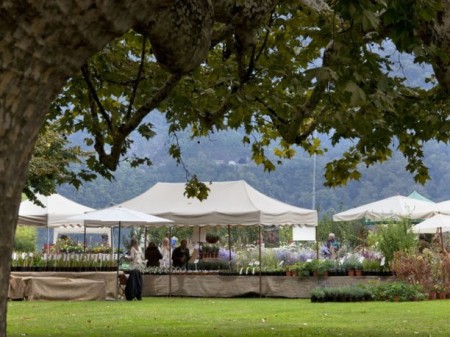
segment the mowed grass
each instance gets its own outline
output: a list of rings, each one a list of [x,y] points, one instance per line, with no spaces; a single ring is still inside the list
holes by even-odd
[[[450,300],[392,303],[384,302],[334,303],[312,303],[308,300],[291,299],[243,298],[236,299],[200,298],[145,298],[141,301],[31,302],[8,302],[8,324],[7,329],[9,337],[38,336],[75,336],[94,337],[172,336],[194,337],[208,336],[325,336],[329,337],[336,336],[450,336]]]

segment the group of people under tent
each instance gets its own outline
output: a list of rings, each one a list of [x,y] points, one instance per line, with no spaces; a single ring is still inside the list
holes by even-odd
[[[147,246],[144,253],[142,252],[137,239],[133,238],[131,240],[131,245],[129,253],[125,257],[130,263],[132,269],[138,268],[143,266],[152,267],[158,267],[169,268],[170,264],[170,257],[172,260],[172,268],[188,269],[188,263],[191,257],[190,252],[187,246],[187,240],[181,240],[179,246],[177,247],[170,253],[170,246],[169,238],[166,237],[162,240],[161,251],[158,247],[155,242],[151,241]]]

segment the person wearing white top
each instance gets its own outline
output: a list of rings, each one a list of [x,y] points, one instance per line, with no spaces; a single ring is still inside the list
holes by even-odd
[[[132,268],[138,268],[144,265],[144,258],[141,250],[138,244],[138,241],[134,238],[131,239],[131,244],[130,253],[128,257],[131,263],[130,263]]]
[[[162,256],[162,258],[160,261],[160,267],[167,268],[169,268],[170,260],[170,249],[169,240],[168,238],[164,238],[162,242],[161,252]]]

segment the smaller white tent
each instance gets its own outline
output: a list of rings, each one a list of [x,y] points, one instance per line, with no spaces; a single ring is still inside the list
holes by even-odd
[[[134,210],[118,205],[119,206],[114,206],[77,215],[71,217],[67,220],[83,221],[85,225],[100,227],[109,227],[118,226],[122,227],[131,226],[139,226],[144,227],[153,224],[161,224],[170,223],[173,221]]]
[[[370,203],[333,215],[333,221],[351,221],[365,218],[364,219],[376,221],[404,219],[422,219],[429,215],[434,203],[420,200],[399,195],[397,195]]]
[[[184,195],[185,189],[185,183],[158,183],[142,194],[121,204],[125,207],[149,214],[172,220],[174,225],[286,225],[298,225],[317,226],[318,222],[317,211],[293,206],[269,197],[258,191],[244,181],[218,182],[206,183],[210,191],[207,199],[202,201],[195,198],[188,198]]]
[[[82,225],[82,221],[73,221],[71,222],[67,220],[68,217],[88,212],[94,211],[94,209],[77,203],[58,194],[53,194],[49,196],[45,196],[38,194],[37,199],[42,203],[43,207],[36,204],[29,200],[22,201],[19,210],[19,216],[18,225],[29,225],[51,227],[55,227],[65,225]]]
[[[440,231],[445,232],[450,232],[450,215],[441,214],[437,214],[427,219],[412,227],[412,232],[420,234],[434,234]]]

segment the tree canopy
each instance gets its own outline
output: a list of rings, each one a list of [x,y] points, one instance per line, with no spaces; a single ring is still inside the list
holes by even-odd
[[[329,135],[333,145],[349,138],[353,143],[342,156],[328,163],[325,174],[326,184],[332,186],[345,184],[349,179],[360,179],[360,164],[367,166],[388,160],[392,156],[391,143],[398,141],[398,149],[407,159],[406,169],[413,174],[416,181],[423,183],[429,178],[428,169],[423,162],[423,144],[430,139],[448,142],[448,94],[444,63],[446,56],[446,28],[449,6],[443,1],[410,1],[410,7],[402,1],[349,1],[323,2],[321,6],[312,6],[306,1],[264,2],[235,2],[233,9],[219,8],[213,24],[207,14],[202,21],[182,22],[180,32],[161,33],[158,29],[183,18],[183,14],[175,5],[164,12],[160,22],[147,26],[139,26],[109,44],[85,63],[78,74],[71,78],[54,104],[53,117],[61,118],[64,132],[87,131],[91,136],[85,141],[98,152],[86,161],[89,168],[108,177],[133,145],[129,135],[135,128],[144,138],[151,138],[155,132],[151,124],[141,122],[150,113],[164,113],[169,123],[174,142],[169,151],[178,162],[182,162],[182,152],[176,136],[180,130],[190,129],[193,137],[202,137],[218,131],[243,127],[247,133],[241,141],[251,144],[254,161],[269,171],[275,169],[276,163],[267,154],[268,148],[276,142],[275,154],[282,160],[296,155],[292,145],[299,145],[311,154],[325,151],[313,131]],[[384,50],[385,43],[393,41],[398,51],[412,53],[416,61],[432,64],[436,77],[434,87],[430,90],[408,86],[405,78],[392,72],[398,61]],[[201,38],[160,42],[160,38],[183,33],[183,29],[188,29],[188,34],[200,34]],[[152,162],[150,157],[129,158],[133,165]],[[193,10],[192,3],[182,5],[188,12]],[[199,191],[194,188],[187,192],[198,196]],[[186,44],[197,46],[187,51]],[[199,185],[194,176],[194,187]],[[206,4],[201,10],[208,12]]]

